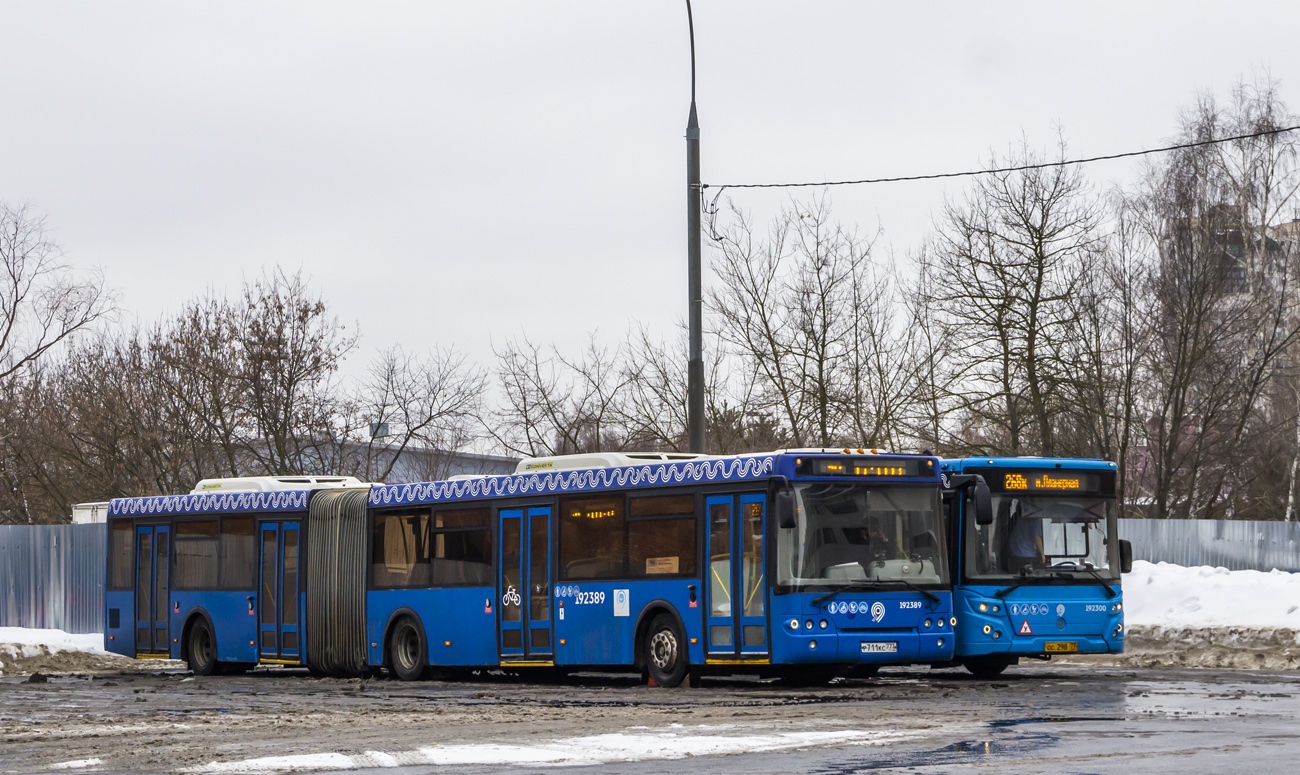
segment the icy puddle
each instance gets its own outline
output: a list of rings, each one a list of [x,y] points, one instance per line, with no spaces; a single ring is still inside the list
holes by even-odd
[[[804,749],[823,746],[867,746],[897,743],[920,737],[922,731],[849,730],[805,731],[771,734],[744,734],[744,729],[734,726],[692,727],[673,725],[665,728],[559,739],[535,745],[497,744],[474,744],[428,746],[401,752],[368,751],[361,754],[326,753],[265,757],[229,762],[215,762],[183,771],[200,775],[223,773],[266,773],[434,765],[488,765],[567,766]]]

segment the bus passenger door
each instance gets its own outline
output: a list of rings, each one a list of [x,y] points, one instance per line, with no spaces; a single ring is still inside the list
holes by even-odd
[[[501,658],[518,657],[524,656],[523,633],[524,628],[523,585],[524,566],[523,535],[524,511],[519,508],[499,511],[501,544],[500,551],[498,604],[499,608],[500,654]]]
[[[765,524],[765,496],[761,494],[737,496],[716,496],[705,499],[708,524],[708,655],[717,658],[765,655],[768,651],[767,642],[764,546]]]
[[[737,604],[740,608],[739,633],[740,651],[745,654],[767,654],[766,587],[764,549],[766,496],[761,494],[741,495],[739,501],[740,518],[734,528],[739,544],[738,554],[741,559],[736,574]]]
[[[298,522],[264,523],[260,526],[260,563],[258,604],[259,618],[259,658],[263,661],[288,662],[296,663],[301,661],[299,594],[300,576],[300,531]]]
[[[709,655],[730,656],[735,654],[735,609],[733,600],[732,535],[732,511],[734,498],[730,496],[706,497],[706,511],[708,527],[707,558],[707,616],[708,634],[707,651]]]
[[[530,656],[549,657],[553,654],[552,640],[551,589],[550,545],[551,511],[549,507],[529,508],[528,573],[529,607],[527,614],[529,633],[527,651]]]
[[[135,602],[136,606],[136,654],[166,654],[170,652],[168,615],[169,595],[169,526],[142,526],[137,529]]]
[[[504,659],[534,657],[543,660],[551,659],[553,652],[552,642],[550,541],[551,511],[549,507],[533,507],[525,511],[521,509],[501,510],[500,515],[500,532],[501,538],[499,595],[500,615],[500,656]]]

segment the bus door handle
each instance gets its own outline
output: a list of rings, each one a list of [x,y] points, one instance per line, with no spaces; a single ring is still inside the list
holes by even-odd
[[[693,585],[688,585],[689,597],[689,601],[692,603],[697,603],[696,586],[692,584]]]
[[[250,595],[246,597],[248,604],[248,611],[249,615],[254,615],[254,596]]]

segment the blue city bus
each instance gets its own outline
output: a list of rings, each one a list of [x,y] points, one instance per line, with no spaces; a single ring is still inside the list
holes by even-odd
[[[1119,573],[1130,571],[1132,554],[1130,543],[1118,539],[1115,464],[1104,460],[1022,458],[967,458],[942,462],[957,617],[955,661],[977,676],[994,676],[1022,658],[1049,659],[1054,655],[1074,653],[1119,653],[1124,648],[1123,601]],[[990,501],[986,507],[974,507],[981,498]]]
[[[860,450],[799,450],[736,456],[601,454],[526,459],[512,475],[462,477],[432,483],[333,487],[326,481],[284,491],[239,492],[249,481],[207,484],[225,490],[178,496],[113,500],[110,508],[106,649],[131,656],[185,659],[196,673],[244,670],[258,663],[302,665],[323,673],[353,675],[383,670],[410,681],[440,669],[638,670],[651,685],[676,686],[707,673],[737,671],[822,678],[849,672],[868,675],[881,665],[946,662],[954,657],[954,622],[937,457]],[[292,479],[279,479],[259,487],[295,487]]]

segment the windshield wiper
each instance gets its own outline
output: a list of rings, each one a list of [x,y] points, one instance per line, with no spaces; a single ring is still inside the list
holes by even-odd
[[[933,602],[940,602],[940,597],[928,590],[924,589],[905,579],[898,578],[898,579],[881,580],[879,583],[901,583],[914,590],[921,593]]]
[[[1082,565],[1075,563],[1070,563],[1071,567],[1070,570],[1081,571],[1088,573],[1096,579],[1103,587],[1108,599],[1114,598],[1117,593],[1111,588],[1110,583],[1107,579],[1099,574],[1094,568],[1089,565]],[[1068,564],[1063,563],[1052,567],[1063,567]]]
[[[994,593],[995,598],[1001,599],[1007,594],[1032,581],[1043,577],[1031,575],[1029,567],[1027,565],[1021,569],[1021,578],[1009,586]]]
[[[941,598],[932,592],[922,588],[905,579],[889,579],[866,583],[858,583],[845,586],[822,595],[812,600],[812,605],[818,605],[842,593],[869,591],[879,584],[901,583],[924,595],[933,602],[939,602]]]

